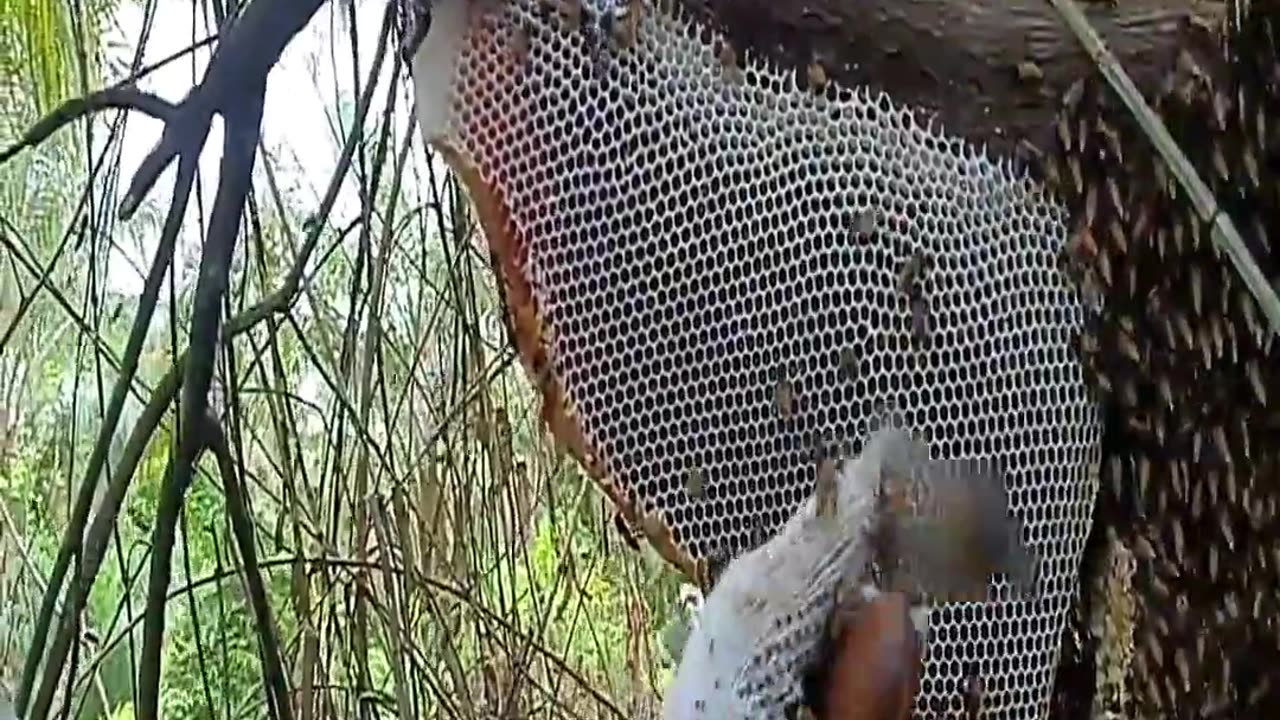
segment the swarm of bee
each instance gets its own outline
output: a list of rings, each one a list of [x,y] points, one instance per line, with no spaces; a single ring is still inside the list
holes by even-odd
[[[1275,521],[1280,495],[1280,453],[1271,439],[1280,431],[1280,413],[1268,403],[1280,375],[1276,344],[1253,299],[1166,166],[1155,153],[1134,154],[1131,148],[1150,146],[1125,109],[1099,78],[1076,84],[1065,96],[1045,174],[1079,223],[1059,262],[1096,314],[1078,342],[1085,373],[1102,397],[1108,421],[1095,529],[1110,531],[1118,552],[1132,559],[1132,659],[1123,664],[1128,677],[1109,681],[1131,687],[1134,715],[1168,717],[1256,717],[1280,708],[1280,626],[1274,589],[1280,581],[1280,528]],[[1233,220],[1265,275],[1280,278],[1280,265],[1271,239],[1280,229],[1280,208],[1276,192],[1277,107],[1275,18],[1280,17],[1280,2],[1257,0],[1228,12],[1227,36],[1196,25],[1153,107]]]

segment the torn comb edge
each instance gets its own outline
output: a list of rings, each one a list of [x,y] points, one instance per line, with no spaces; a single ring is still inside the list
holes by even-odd
[[[573,409],[572,397],[555,366],[550,341],[552,334],[540,308],[531,283],[521,270],[519,261],[527,252],[527,242],[516,227],[501,190],[484,181],[475,165],[447,142],[437,140],[432,143],[463,182],[476,208],[477,217],[489,248],[496,260],[495,274],[517,354],[531,377],[542,379],[531,383],[542,399],[541,416],[556,442],[564,446],[615,505],[627,523],[640,528],[658,554],[697,585],[703,586],[710,567],[707,559],[696,560],[675,541],[672,531],[660,513],[643,514],[627,489],[607,473],[607,462],[584,432]]]

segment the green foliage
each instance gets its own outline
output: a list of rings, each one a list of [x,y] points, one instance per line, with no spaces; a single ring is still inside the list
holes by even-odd
[[[98,40],[102,24],[115,6],[115,0],[68,3],[57,0],[0,0],[0,108],[0,146],[7,146],[40,117],[96,82],[101,64]],[[25,154],[0,167],[0,210],[15,227],[35,241],[60,234],[65,225],[67,207],[73,204],[78,184],[70,181],[83,161],[82,143],[65,131],[47,141],[38,154]]]
[[[296,708],[309,703],[316,717],[356,717],[359,701],[393,717],[404,703],[428,718],[449,701],[465,716],[492,717],[509,696],[524,709],[559,707],[541,716],[609,716],[588,685],[627,717],[644,717],[637,699],[651,701],[664,676],[659,632],[672,614],[678,578],[650,552],[634,554],[617,538],[592,481],[548,442],[528,380],[510,353],[488,260],[454,181],[440,183],[437,204],[422,161],[440,163],[415,143],[406,167],[394,160],[410,127],[373,107],[359,151],[371,167],[383,122],[393,130],[366,227],[340,235],[353,216],[317,217],[311,200],[258,178],[254,221],[242,238],[229,303],[232,315],[274,293],[294,262],[308,227],[323,228],[291,308],[234,340],[234,400],[222,405],[240,479],[249,494],[258,557]],[[11,639],[0,641],[0,680],[17,678],[42,588],[31,572],[8,560],[21,552],[42,572],[51,566],[67,527],[68,510],[98,431],[102,401],[116,379],[79,325],[88,322],[102,343],[120,354],[132,319],[133,299],[90,288],[84,269],[105,264],[112,239],[133,231],[153,246],[160,229],[155,217],[112,231],[79,211],[80,194],[92,183],[104,208],[117,201],[104,177],[85,178],[84,133],[72,127],[0,168],[0,217],[37,264],[49,263],[69,228],[78,232],[0,355],[0,410],[21,406],[22,413],[0,420],[0,499],[12,520],[0,535],[0,597],[18,597]],[[217,464],[206,455],[186,499],[184,528],[174,555],[162,680],[163,711],[166,718],[266,718],[260,643]],[[144,604],[151,534],[175,436],[171,407],[137,466],[82,620],[90,635],[71,695],[79,720],[131,718],[139,615]],[[0,146],[12,141],[37,115],[81,88],[78,42],[89,62],[83,83],[100,86],[98,37],[109,2],[88,3],[84,34],[72,33],[71,3],[0,0],[0,97],[16,102],[0,121]],[[139,364],[140,397],[130,399],[109,449],[114,468],[148,393],[172,362],[168,307],[161,307]],[[36,284],[0,247],[0,321]],[[190,310],[190,286],[177,280],[172,301],[181,339]],[[331,115],[348,129],[358,121],[353,93],[343,91]],[[259,162],[281,176],[295,171],[269,152]],[[374,504],[389,513],[385,529],[366,513]],[[52,299],[53,290],[68,298],[79,318]],[[385,273],[382,295],[371,292],[378,272]],[[345,181],[358,205],[354,172]]]
[[[127,701],[119,704],[113,712],[108,716],[107,720],[134,720],[135,716],[134,714],[132,701]]]
[[[55,0],[0,0],[0,75],[18,82],[37,115],[46,113],[75,92],[75,59],[73,49],[79,46],[78,39],[93,42],[93,33],[78,38],[68,6]],[[84,48],[88,56],[95,54],[91,44]]]

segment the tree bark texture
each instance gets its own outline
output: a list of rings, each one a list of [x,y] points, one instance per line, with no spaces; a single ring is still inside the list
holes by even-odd
[[[821,62],[829,78],[847,86],[868,87],[889,92],[896,100],[934,116],[949,133],[986,144],[998,153],[1012,152],[1024,137],[1038,148],[1045,144],[1062,94],[1076,80],[1092,72],[1093,64],[1047,0],[809,0],[805,2],[779,2],[775,0],[678,0],[692,16],[725,32],[741,50],[760,54],[803,76],[811,62]],[[1095,0],[1084,2],[1085,14],[1146,96],[1161,85],[1190,22],[1220,24],[1225,5],[1201,0]]]

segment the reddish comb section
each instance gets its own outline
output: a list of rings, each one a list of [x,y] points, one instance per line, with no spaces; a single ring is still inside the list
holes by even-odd
[[[462,62],[487,68],[486,86],[464,72],[459,79],[458,96],[470,99],[455,109],[454,117],[466,136],[487,139],[465,153],[443,142],[438,148],[467,189],[494,261],[511,333],[518,355],[542,399],[541,416],[556,442],[578,461],[612,501],[628,524],[641,529],[661,556],[692,578],[702,577],[707,570],[676,543],[669,528],[656,513],[640,514],[630,493],[607,474],[606,461],[585,434],[554,357],[555,330],[542,312],[531,275],[531,248],[540,246],[532,230],[518,222],[509,203],[506,188],[521,183],[520,173],[536,172],[550,160],[537,141],[537,133],[527,132],[523,125],[533,114],[528,106],[537,99],[519,86],[527,59],[529,41],[522,30],[499,25],[480,13],[473,15]],[[541,207],[527,209],[523,217],[544,217],[558,210],[560,200],[552,191],[538,201]],[[485,101],[497,95],[520,100],[497,111]],[[501,153],[519,152],[522,162],[498,162]],[[501,175],[495,169],[506,167]]]

